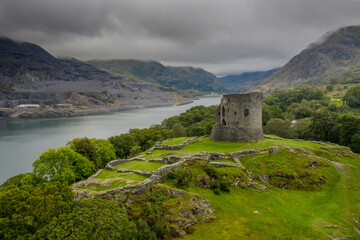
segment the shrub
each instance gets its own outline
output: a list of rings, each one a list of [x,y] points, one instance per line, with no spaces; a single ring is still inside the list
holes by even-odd
[[[89,176],[95,172],[95,168],[94,164],[85,157],[78,153],[67,147],[61,147],[58,149],[50,149],[47,151],[42,153],[39,157],[33,164],[34,169],[33,172],[35,178],[41,181],[51,182],[55,181],[64,182],[69,184],[81,179]]]

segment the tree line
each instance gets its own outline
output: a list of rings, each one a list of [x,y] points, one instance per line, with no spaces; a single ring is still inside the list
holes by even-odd
[[[274,134],[281,137],[290,138],[296,138],[308,140],[316,140],[327,141],[350,147],[355,152],[360,153],[360,117],[356,115],[351,107],[360,107],[360,84],[349,89],[343,98],[343,102],[338,105],[325,95],[324,91],[319,88],[307,86],[302,86],[292,90],[277,90],[269,96],[264,99],[263,108],[263,118],[264,132],[268,134]]]

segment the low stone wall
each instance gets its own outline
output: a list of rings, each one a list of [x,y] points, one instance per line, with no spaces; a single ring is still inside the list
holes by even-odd
[[[150,172],[133,170],[125,169],[118,169],[117,172],[134,172],[145,175],[146,174],[151,177],[135,185],[130,185],[108,190],[95,192],[87,189],[79,190],[75,190],[75,200],[78,200],[82,198],[86,198],[93,197],[101,195],[106,195],[110,197],[115,197],[119,194],[125,192],[130,192],[135,194],[139,194],[150,188],[153,185],[161,181],[165,177],[166,177],[168,173],[172,171],[173,169],[180,168],[186,160],[184,160],[173,164],[167,165],[161,167],[155,172]],[[72,187],[77,188],[94,184],[98,185],[100,181],[97,179],[93,179],[93,181],[83,182]]]
[[[88,181],[90,179],[94,179],[104,170],[102,169],[99,170],[93,175],[88,178]]]
[[[99,186],[101,187],[108,186],[115,182],[119,180],[119,178],[115,178],[113,179],[108,179],[104,180],[96,179],[92,179],[89,181],[80,182],[73,186],[73,188],[79,188],[89,186]]]
[[[217,167],[239,167],[239,165],[235,163],[223,162],[209,162],[209,164],[214,166]]]
[[[115,171],[122,173],[131,172],[135,173],[148,177],[152,176],[154,173],[155,172],[142,171],[138,170],[124,169],[118,169]]]
[[[251,155],[255,155],[267,153],[271,154],[272,153],[276,154],[280,152],[277,146],[275,146],[271,147],[262,149],[253,149],[245,150],[237,152],[229,153],[229,155],[233,158],[241,158],[246,157]]]
[[[128,159],[121,159],[113,160],[107,163],[107,166],[106,164],[105,169],[110,170],[117,170],[113,167],[120,164],[125,163],[132,161],[145,161],[145,159],[141,158],[144,156],[138,156],[140,157],[136,157]]]
[[[176,145],[168,145],[162,144],[167,142],[173,139],[168,139],[164,141],[155,143],[153,147],[152,147],[148,150],[147,154],[151,154],[154,150],[158,149],[159,150],[178,150],[184,147],[184,146],[200,141],[198,140],[193,140],[198,137],[194,137],[185,141],[180,144]]]

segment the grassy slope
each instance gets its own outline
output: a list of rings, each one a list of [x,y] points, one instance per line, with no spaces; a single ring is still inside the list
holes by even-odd
[[[164,145],[176,145],[180,144],[185,141],[192,138],[193,137],[178,137],[180,138],[175,138],[170,140],[163,143],[161,144]]]
[[[189,191],[199,194],[210,200],[215,208],[217,218],[215,222],[200,225],[195,228],[195,232],[190,235],[186,235],[185,239],[330,239],[329,235],[337,238],[345,236],[349,239],[359,239],[360,235],[353,229],[354,226],[359,228],[360,213],[360,162],[359,155],[342,154],[341,150],[320,150],[321,145],[308,142],[301,142],[289,140],[266,140],[255,143],[228,143],[228,147],[224,148],[225,143],[219,142],[215,143],[205,138],[203,147],[214,150],[219,150],[223,148],[223,152],[231,152],[235,149],[252,148],[260,148],[271,145],[288,146],[297,149],[299,153],[290,153],[283,149],[281,150],[283,154],[268,156],[249,157],[242,160],[248,169],[252,164],[259,164],[258,160],[268,163],[277,159],[284,164],[291,163],[283,169],[294,168],[303,157],[301,152],[313,150],[317,154],[329,159],[345,164],[338,170],[331,164],[321,170],[328,176],[326,185],[321,186],[321,190],[310,191],[298,190],[284,190],[273,186],[267,191],[259,192],[250,188],[241,189],[233,187],[231,193],[223,193],[217,196],[211,190],[198,188],[190,188]],[[201,144],[189,145],[189,150],[195,151]],[[259,210],[259,215],[253,212]]]
[[[155,171],[159,168],[165,164],[155,162],[141,161],[132,161],[130,162],[124,163],[114,166],[117,169],[128,169],[132,170],[149,171]]]
[[[249,188],[231,187],[231,193],[222,192],[217,196],[212,190],[192,187],[185,190],[201,195],[210,201],[215,209],[217,218],[214,222],[198,224],[193,234],[186,235],[184,239],[323,239],[333,239],[345,237],[349,239],[360,239],[359,235],[354,228],[360,229],[360,156],[341,149],[321,149],[322,145],[315,143],[303,141],[267,139],[252,143],[215,142],[203,136],[200,142],[191,144],[180,150],[170,151],[176,153],[189,152],[195,153],[203,151],[228,153],[248,149],[258,149],[277,145],[281,153],[277,154],[264,154],[240,158],[247,170],[252,171],[255,180],[261,172],[273,177],[272,181],[284,181],[275,177],[277,172],[292,174],[298,176],[305,172],[311,173],[311,177],[297,178],[303,182],[294,187],[289,184],[289,189],[282,189],[268,183],[269,191],[260,191]],[[97,177],[101,179],[121,177],[125,179],[141,181],[147,177],[131,173],[118,173],[114,171],[105,170]],[[117,165],[118,168],[128,168],[140,170],[147,170],[158,168],[152,162],[142,161],[134,161],[129,163]],[[318,185],[310,183],[312,179],[316,179],[320,176],[325,176],[326,183]],[[305,166],[315,158],[321,165],[314,169]],[[147,158],[158,158],[158,155],[169,151],[156,150]],[[217,168],[221,172],[238,172],[239,168]],[[304,190],[298,190],[301,184],[305,185]],[[164,183],[172,185],[170,180]],[[334,144],[327,147],[336,147]],[[258,210],[258,214],[253,212]]]
[[[266,139],[251,143],[224,142],[224,141],[215,142],[208,138],[204,137],[196,139],[201,141],[197,143],[188,145],[179,150],[173,150],[170,152],[183,152],[198,153],[202,151],[213,152],[218,152],[227,154],[233,152],[239,151],[247,149],[261,149],[279,145],[286,143],[289,147],[305,146],[315,148],[321,147],[321,145],[316,144],[309,142],[302,142],[290,140],[286,139],[282,140]],[[154,150],[151,156],[158,156],[169,151],[165,150]]]

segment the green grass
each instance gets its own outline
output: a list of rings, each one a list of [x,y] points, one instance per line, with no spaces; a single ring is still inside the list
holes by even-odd
[[[129,161],[131,162],[124,163],[114,166],[117,169],[121,169],[119,168],[126,169],[134,170],[147,171],[155,171],[162,166],[166,164],[164,164],[155,162],[141,161]]]
[[[128,173],[120,173],[118,172],[105,169],[98,175],[97,179],[105,179],[122,178],[128,180],[139,181],[139,182],[144,180],[148,178],[147,177],[139,174],[130,172]]]
[[[180,138],[175,138],[169,141],[167,141],[161,144],[164,145],[176,145],[180,144],[185,141],[192,138],[193,137],[178,137]]]
[[[229,158],[230,159],[224,159],[210,160],[210,162],[222,162],[235,163],[235,161]]]
[[[82,189],[88,189],[94,191],[102,191],[111,189],[119,187],[126,186],[127,184],[127,182],[123,180],[118,180],[120,181],[115,181],[115,182],[107,186],[86,186],[79,188]]]
[[[186,146],[179,150],[155,150],[150,156],[156,155],[157,158],[161,153],[172,152],[181,152],[198,153],[202,151],[212,152],[216,152],[228,154],[228,153],[235,152],[247,149],[261,149],[273,146],[280,146],[283,144],[293,147],[303,147],[318,148],[322,147],[322,145],[310,142],[296,141],[288,139],[279,140],[269,139],[260,140],[256,142],[246,142],[248,143],[236,142],[214,141],[207,137],[202,137],[197,139],[201,141]]]
[[[221,195],[216,195],[210,190],[206,189],[192,188],[187,190],[201,195],[210,201],[215,208],[217,220],[209,224],[201,224],[195,228],[195,232],[190,235],[186,235],[185,239],[265,239],[329,239],[329,235],[336,237],[341,237],[346,236],[346,239],[359,239],[359,236],[352,227],[356,225],[355,219],[360,220],[359,167],[351,176],[356,178],[351,180],[347,177],[337,174],[334,179],[334,182],[320,191],[310,191],[288,190],[273,188],[271,190],[259,192],[249,188],[244,189],[232,188],[230,193],[221,193]],[[253,212],[258,210],[259,214]]]
[[[222,174],[232,175],[236,175],[243,172],[243,171],[244,170],[239,167],[217,167],[216,170]]]
[[[265,239],[332,239],[328,236],[341,239],[360,239],[360,235],[352,227],[360,228],[360,155],[346,153],[342,150],[320,150],[318,144],[288,140],[277,140],[281,154],[266,154],[247,157],[241,159],[247,169],[253,171],[255,177],[260,171],[268,174],[275,173],[275,171],[294,172],[306,169],[313,174],[326,177],[326,183],[311,190],[296,190],[283,189],[272,186],[266,191],[258,191],[251,188],[244,189],[232,187],[230,193],[223,192],[219,195],[214,194],[213,190],[201,188],[187,188],[191,192],[196,193],[210,200],[215,210],[217,219],[211,223],[203,223],[196,226],[193,234],[186,235],[184,239]],[[304,155],[305,152],[345,164],[338,170],[327,160],[319,160],[324,164],[316,169],[305,168],[306,164],[314,158]],[[223,173],[236,173],[237,168],[216,168]],[[295,149],[295,154],[287,150],[283,145],[289,146]],[[256,144],[264,146],[264,142]],[[229,143],[234,147],[236,144]],[[260,212],[256,215],[254,211]]]
[[[343,105],[344,105],[342,101],[334,101],[334,103],[335,103],[337,107],[339,107]]]

